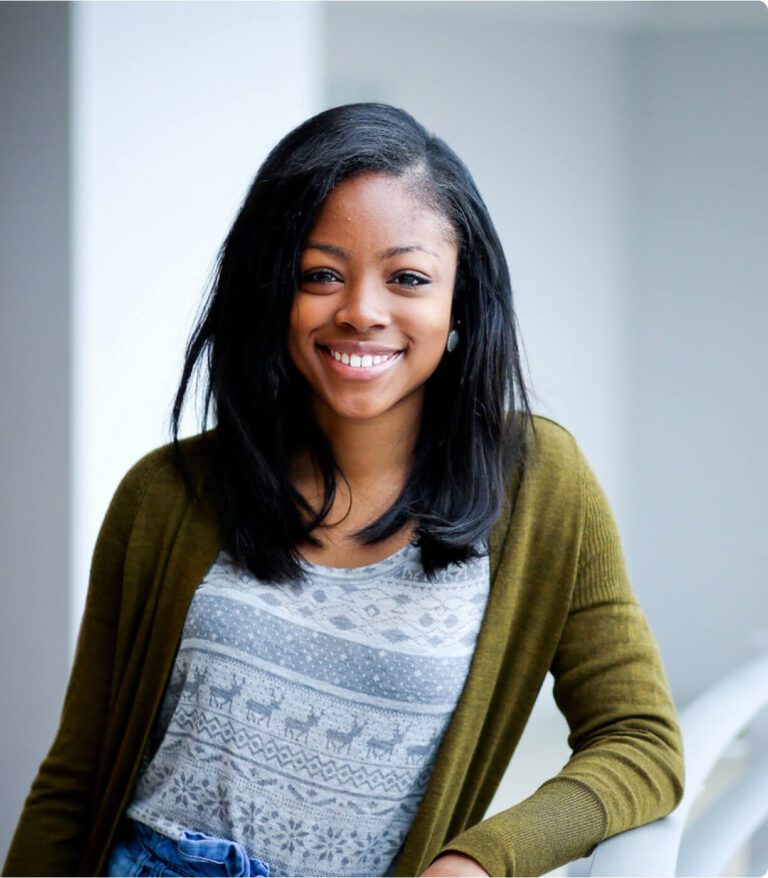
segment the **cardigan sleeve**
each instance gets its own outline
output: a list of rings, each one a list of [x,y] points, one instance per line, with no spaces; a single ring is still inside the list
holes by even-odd
[[[140,462],[124,477],[114,495],[99,532],[92,559],[88,593],[78,639],[74,662],[67,688],[56,737],[33,782],[11,843],[3,871],[3,875],[76,875],[89,829],[93,786],[99,766],[100,747],[111,692],[116,634],[120,603],[123,566],[132,525],[148,474],[147,467]]]
[[[597,843],[613,835],[669,814],[680,800],[683,788],[682,741],[672,700],[656,643],[629,584],[617,530],[605,494],[580,453],[583,523],[576,578],[569,611],[551,667],[556,703],[568,722],[571,757],[561,771],[523,801],[467,829],[444,846],[437,856],[451,851],[464,853],[476,859],[490,875],[538,875],[592,852]]]

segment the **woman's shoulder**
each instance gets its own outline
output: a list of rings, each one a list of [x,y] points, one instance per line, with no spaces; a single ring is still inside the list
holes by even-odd
[[[203,464],[215,440],[216,429],[214,428],[185,438],[178,440],[178,448],[171,442],[152,449],[135,462],[126,475],[135,480],[173,480],[179,477],[178,462],[179,455],[195,475],[203,472]]]
[[[598,478],[573,433],[557,421],[541,415],[533,415],[531,429],[532,433],[523,481],[526,490],[518,492],[525,497],[520,505],[539,517],[545,509],[559,521],[566,522],[569,518],[580,527],[592,523],[606,522],[612,515],[610,504]]]
[[[513,546],[516,552],[523,546],[540,559],[534,567],[545,562],[552,552],[561,553],[578,545],[585,521],[585,475],[588,471],[577,441],[572,432],[558,422],[548,417],[536,414],[528,421],[526,435],[527,446],[522,478],[519,469],[510,479],[502,511],[490,539],[492,563],[497,563],[506,546]]]
[[[541,414],[534,413],[532,416],[533,427],[538,438],[550,448],[558,448],[561,452],[565,449],[572,449],[576,444],[576,440],[572,432],[560,422]]]
[[[519,515],[529,514],[540,518],[545,510],[557,520],[564,522],[571,517],[576,524],[583,520],[586,506],[591,498],[602,505],[606,504],[600,484],[573,433],[559,422],[543,415],[534,414],[529,422],[527,434],[527,450],[521,480],[519,471],[511,476],[508,486],[505,510],[511,513],[513,507]]]
[[[146,453],[131,466],[122,478],[114,494],[111,506],[116,510],[122,510],[126,515],[136,511],[148,494],[152,494],[152,501],[156,508],[159,501],[171,506],[187,503],[189,493],[179,463],[180,459],[196,489],[201,488],[207,470],[205,462],[215,435],[215,428],[180,440],[177,449],[172,442],[157,447]]]
[[[583,456],[576,439],[572,432],[560,423],[546,416],[534,414],[531,420],[527,464],[527,474],[529,478],[554,478],[559,480],[570,477],[579,480],[583,467]]]
[[[501,519],[508,520],[514,510],[517,516],[531,515],[540,517],[544,509],[563,514],[567,508],[578,512],[583,497],[584,459],[574,435],[560,423],[546,416],[535,414],[527,421],[525,434],[526,450],[523,468],[513,471],[509,478]]]

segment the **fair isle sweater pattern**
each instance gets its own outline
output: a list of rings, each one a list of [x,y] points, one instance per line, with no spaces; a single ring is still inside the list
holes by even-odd
[[[145,754],[134,797],[126,815],[173,839],[189,828],[242,843],[250,855],[269,862],[272,875],[385,875],[390,871],[406,837],[435,762],[439,746],[465,682],[489,594],[488,555],[441,570],[432,583],[426,579],[417,546],[409,545],[383,561],[353,570],[307,564],[307,581],[282,587],[259,582],[222,551],[198,587],[190,605],[172,675]]]

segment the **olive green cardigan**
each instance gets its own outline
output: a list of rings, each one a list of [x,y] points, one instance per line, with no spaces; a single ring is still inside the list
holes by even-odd
[[[590,852],[604,838],[669,813],[682,794],[682,747],[675,713],[655,642],[628,583],[619,540],[606,498],[570,434],[556,423],[536,417],[537,442],[524,478],[510,485],[506,506],[490,539],[492,587],[471,667],[394,874],[417,876],[441,852],[460,851],[476,858],[491,875],[536,875]],[[105,516],[93,556],[88,597],[58,734],[31,788],[5,864],[5,875],[92,875],[101,873],[120,817],[131,800],[143,749],[168,681],[191,597],[221,548],[211,503],[191,504],[172,462],[170,445],[144,456],[124,477]],[[555,679],[555,698],[569,724],[572,756],[562,770],[524,801],[487,819],[483,818],[515,748],[546,675],[551,670]],[[211,431],[182,442],[190,464],[199,464]]]

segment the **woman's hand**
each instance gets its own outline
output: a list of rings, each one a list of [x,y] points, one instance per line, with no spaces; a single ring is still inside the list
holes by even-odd
[[[469,856],[456,852],[441,855],[421,874],[421,878],[430,878],[430,876],[447,876],[447,878],[474,878],[478,876],[485,878],[490,875],[476,860]]]

